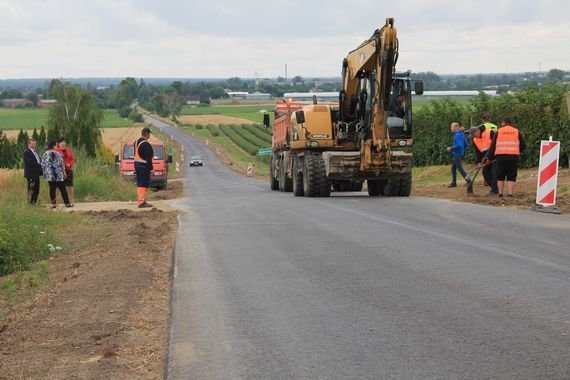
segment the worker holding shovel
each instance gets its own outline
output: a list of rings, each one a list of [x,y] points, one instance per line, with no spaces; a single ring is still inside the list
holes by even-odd
[[[478,167],[482,169],[482,173],[486,183],[490,186],[489,196],[495,196],[498,194],[498,190],[496,176],[496,164],[488,158],[488,152],[494,136],[494,131],[490,129],[487,129],[485,125],[482,125],[478,127],[471,128],[470,133],[473,137],[474,148],[477,156]]]

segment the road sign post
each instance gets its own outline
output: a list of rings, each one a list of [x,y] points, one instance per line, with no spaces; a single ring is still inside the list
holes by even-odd
[[[533,211],[560,214],[560,210],[556,205],[556,200],[557,182],[560,148],[560,141],[552,141],[552,137],[547,141],[541,141],[540,157],[539,164],[537,186],[536,204],[533,208]]]
[[[260,158],[260,165],[262,162],[262,157],[267,155],[271,155],[272,153],[272,148],[262,148],[258,150],[258,154]]]

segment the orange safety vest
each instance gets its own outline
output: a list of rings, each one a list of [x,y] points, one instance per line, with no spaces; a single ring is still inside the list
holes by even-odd
[[[517,129],[508,125],[498,129],[497,136],[496,144],[495,155],[520,155],[520,145],[519,134]]]
[[[147,163],[147,161],[141,158],[138,151],[139,146],[147,140],[143,139],[139,143],[140,138],[134,142],[134,161],[136,162]]]
[[[481,137],[472,139],[475,145],[476,145],[480,152],[484,152],[488,150],[489,149],[492,142],[492,140],[490,136],[490,130],[487,130],[487,129],[482,132]]]

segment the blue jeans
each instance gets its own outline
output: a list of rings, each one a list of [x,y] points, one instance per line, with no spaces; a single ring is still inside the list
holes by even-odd
[[[451,167],[452,179],[452,183],[456,185],[456,179],[457,175],[456,173],[458,170],[460,174],[465,178],[467,174],[466,173],[462,166],[461,157],[453,157],[453,162]]]

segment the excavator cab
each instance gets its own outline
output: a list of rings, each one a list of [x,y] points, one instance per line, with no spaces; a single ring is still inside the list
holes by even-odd
[[[410,79],[411,71],[404,73],[396,73],[392,82],[390,110],[387,119],[387,126],[389,129],[389,135],[392,140],[412,139],[412,91],[417,95],[423,95],[423,82],[419,81],[414,81]],[[412,82],[414,85],[412,90]]]

